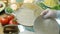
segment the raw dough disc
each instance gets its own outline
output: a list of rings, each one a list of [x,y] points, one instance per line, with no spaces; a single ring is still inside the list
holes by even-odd
[[[59,27],[57,22],[53,19],[45,19],[40,16],[38,17],[37,18],[34,23],[34,29],[36,33],[37,34],[59,34]]]

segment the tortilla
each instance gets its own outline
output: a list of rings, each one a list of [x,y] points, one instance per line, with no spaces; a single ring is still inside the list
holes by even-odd
[[[15,14],[17,18],[18,23],[19,23],[26,26],[33,26],[35,20],[38,15],[39,17],[41,10],[41,8],[39,8],[36,6],[32,4],[33,5],[29,4],[24,4],[19,10],[15,12]],[[29,5],[30,5],[30,6],[29,7]],[[33,8],[33,6],[34,6],[34,7]]]
[[[40,16],[38,17],[37,17],[34,23],[34,29],[36,33],[37,34],[59,34],[59,28],[58,24],[55,19],[50,18],[48,19],[44,19],[44,18]]]

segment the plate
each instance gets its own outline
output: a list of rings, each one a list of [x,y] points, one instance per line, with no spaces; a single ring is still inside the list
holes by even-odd
[[[59,28],[58,24],[56,20],[51,18],[49,19],[44,19],[44,18],[40,16],[38,17],[37,17],[34,23],[34,29],[36,33],[37,34],[59,34]]]
[[[40,15],[40,13],[42,10],[42,9],[38,7],[34,4],[23,4],[23,6],[17,11],[15,13],[17,20],[20,24],[27,26],[33,26],[34,22],[36,17]]]

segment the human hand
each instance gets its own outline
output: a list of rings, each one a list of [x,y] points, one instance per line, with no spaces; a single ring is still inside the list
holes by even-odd
[[[56,12],[58,11],[55,10],[47,9],[43,11],[40,15],[44,17],[45,18],[56,18]]]

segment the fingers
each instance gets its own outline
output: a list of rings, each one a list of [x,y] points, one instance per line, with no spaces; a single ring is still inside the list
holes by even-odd
[[[54,12],[52,10],[48,9],[44,10],[40,15],[41,15],[45,18],[48,18],[54,16]]]
[[[42,17],[47,18],[48,18],[52,16],[51,14],[53,13],[50,11],[45,15]]]
[[[51,9],[47,9],[41,12],[43,13],[39,14],[42,16],[46,15],[49,11]]]
[[[44,16],[47,12],[48,14],[48,10],[44,10],[40,15]]]

